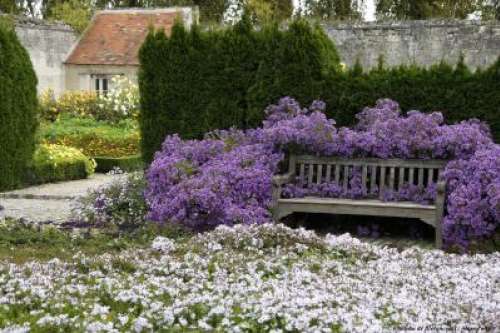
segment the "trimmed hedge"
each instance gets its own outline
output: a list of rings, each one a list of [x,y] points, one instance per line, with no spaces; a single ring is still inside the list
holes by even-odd
[[[455,68],[444,63],[427,68],[412,66],[402,66],[394,68],[384,68],[382,61],[379,67],[367,72],[358,65],[347,71],[340,70],[339,59],[334,45],[320,27],[313,27],[303,20],[295,21],[285,30],[272,26],[255,31],[247,19],[231,28],[220,30],[201,31],[196,25],[188,32],[179,22],[174,25],[171,36],[167,37],[163,31],[149,33],[140,51],[139,85],[141,98],[141,143],[144,161],[149,163],[167,135],[177,133],[184,138],[201,138],[207,131],[232,127],[249,128],[257,126],[263,120],[265,107],[284,96],[292,96],[303,105],[308,105],[315,99],[323,99],[327,104],[326,114],[337,121],[338,125],[352,125],[355,121],[355,116],[365,105],[373,105],[379,98],[390,98],[398,101],[404,110],[418,109],[424,112],[442,111],[448,124],[475,117],[487,122],[491,127],[495,139],[500,141],[500,60],[489,68],[472,73],[461,61]]]
[[[374,104],[378,98],[390,98],[397,101],[405,111],[418,110],[425,112],[438,111],[442,112],[445,117],[445,121],[450,124],[473,118],[477,118],[488,123],[497,142],[500,140],[500,59],[487,69],[471,72],[461,61],[454,67],[444,63],[437,64],[428,68],[423,68],[415,66],[401,66],[393,68],[386,68],[380,67],[364,73],[359,66],[346,72],[332,72],[324,82],[323,90],[321,98],[327,103],[327,112],[328,117],[335,119],[338,125],[347,126],[356,123],[355,114],[361,111],[364,106]]]
[[[0,16],[0,191],[16,188],[22,184],[26,169],[32,157],[35,147],[35,134],[37,126],[37,79],[29,55],[19,41],[12,26],[5,22]]]
[[[95,169],[95,161],[85,156],[82,152],[77,149],[60,145],[54,145],[42,144],[37,147],[32,162],[29,166],[25,176],[25,183],[30,184],[41,184],[60,181],[83,179],[93,174]]]
[[[118,168],[123,171],[127,172],[140,170],[144,167],[141,155],[136,155],[130,156],[116,158],[108,157],[93,157],[97,165],[96,170],[97,172],[106,173],[113,170],[113,169]]]
[[[86,155],[92,157],[100,156],[111,157],[120,157],[139,154],[140,150],[139,145],[140,137],[136,122],[131,120],[114,123],[99,121],[88,118],[76,118],[64,116],[53,122],[42,122],[38,134],[38,141],[42,143],[65,145],[65,146],[78,148]]]
[[[233,27],[220,30],[201,31],[196,25],[188,31],[177,21],[169,38],[161,31],[149,33],[140,51],[139,83],[141,99],[141,110],[140,121],[142,136],[142,151],[145,162],[149,164],[167,134],[179,133],[183,138],[200,138],[208,131],[221,128],[238,127],[252,127],[261,122],[264,107],[284,95],[294,95],[310,101],[320,95],[324,74],[339,66],[339,58],[333,45],[319,26],[313,27],[303,19],[292,22],[287,30],[281,30],[275,25],[257,31],[251,27],[250,20],[246,17]]]

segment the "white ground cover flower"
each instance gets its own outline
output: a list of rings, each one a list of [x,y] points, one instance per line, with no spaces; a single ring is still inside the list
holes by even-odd
[[[179,331],[194,329],[203,331],[214,330],[234,332],[254,331],[347,332],[378,332],[396,330],[422,330],[433,331],[446,329],[492,331],[500,326],[500,254],[458,255],[412,248],[402,252],[365,243],[346,235],[321,237],[310,231],[291,229],[281,225],[223,227],[182,241],[156,238],[150,249],[125,251],[119,254],[88,257],[82,254],[76,255],[71,261],[31,262],[23,264],[0,263],[0,327],[7,331],[21,331],[25,328],[51,330],[101,332],[146,332],[169,328]]]
[[[175,250],[175,245],[173,241],[165,237],[157,236],[153,241],[151,247],[154,250],[165,253],[168,253]]]

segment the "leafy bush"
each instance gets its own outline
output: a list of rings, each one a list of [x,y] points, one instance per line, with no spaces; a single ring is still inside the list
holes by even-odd
[[[449,183],[448,192],[448,214],[445,241],[448,246],[455,245],[464,248],[471,239],[491,236],[500,225],[498,211],[500,183],[500,150],[493,142],[487,126],[475,120],[466,121],[453,125],[444,125],[442,113],[424,114],[414,110],[403,116],[396,101],[380,100],[375,107],[365,109],[357,116],[358,124],[353,129],[344,127],[337,128],[334,121],[327,118],[323,112],[325,104],[319,101],[313,102],[309,109],[304,109],[292,98],[282,98],[279,104],[266,108],[267,119],[263,123],[263,127],[246,131],[234,130],[213,132],[203,141],[183,141],[176,135],[167,137],[163,144],[161,152],[157,153],[147,174],[148,186],[145,193],[149,207],[149,218],[155,221],[177,223],[199,230],[210,228],[220,224],[231,225],[237,223],[249,224],[270,222],[271,176],[275,172],[286,151],[305,152],[323,155],[354,157],[441,159],[450,159],[461,162],[450,162],[446,169],[445,176]],[[347,193],[331,187],[339,184],[312,189],[315,195],[359,198],[364,196],[359,175],[353,172]],[[411,185],[402,193],[386,195],[387,200],[402,199],[416,201],[430,201],[435,193],[424,193]],[[477,177],[471,177],[475,172],[479,173]]]
[[[19,41],[12,26],[0,18],[0,150],[0,191],[14,188],[21,185],[26,168],[30,161],[35,148],[35,134],[38,123],[37,118],[38,106],[36,92],[37,79],[29,55]]]
[[[38,140],[43,143],[58,144],[80,149],[85,155],[93,157],[121,157],[139,154],[139,132],[134,121],[126,120],[116,123],[112,123],[97,121],[87,118],[75,118],[61,117],[56,122],[46,122],[42,123],[38,135]]]
[[[338,66],[338,56],[332,43],[320,28],[311,26],[304,21],[299,20],[291,23],[287,30],[280,30],[276,25],[257,30],[252,28],[248,17],[244,17],[237,25],[226,29],[202,31],[196,25],[188,31],[178,22],[172,29],[171,37],[167,37],[163,31],[151,32],[146,39],[140,51],[140,63],[139,82],[141,97],[141,115],[142,149],[145,162],[149,163],[160,146],[166,135],[177,133],[184,138],[201,138],[206,131],[235,126],[242,128],[258,125],[262,118],[262,109],[277,98],[289,94],[294,94],[311,102],[320,92],[325,73]]]
[[[140,52],[141,65],[139,79],[142,106],[141,117],[142,146],[145,162],[149,163],[166,135],[178,133],[184,139],[200,139],[206,131],[235,127],[243,129],[258,126],[265,116],[262,110],[270,103],[284,96],[294,96],[301,104],[309,104],[315,99],[323,99],[327,104],[326,114],[342,126],[350,126],[356,123],[355,115],[365,106],[374,104],[379,98],[390,98],[399,101],[404,110],[420,110],[424,112],[441,111],[448,124],[472,118],[476,118],[489,123],[495,140],[500,141],[500,60],[488,68],[472,72],[461,60],[455,67],[442,63],[426,68],[413,65],[385,68],[381,59],[380,66],[366,72],[359,64],[348,70],[341,70],[339,59],[332,42],[321,29],[317,29],[300,20],[293,23],[285,30],[272,26],[265,26],[256,32],[253,28],[246,18],[230,29],[201,32],[196,26],[189,32],[177,23],[169,38],[162,32],[150,33]]]
[[[95,161],[85,156],[82,152],[77,149],[60,145],[42,144],[37,147],[33,159],[27,173],[27,182],[31,184],[36,184],[86,178],[94,173],[95,167]]]
[[[145,187],[144,176],[140,173],[133,173],[127,176],[124,175],[114,181],[110,184],[95,190],[91,191],[88,195],[78,199],[73,208],[73,220],[86,223],[91,226],[124,231],[137,228],[144,225],[147,208],[143,194]]]
[[[382,97],[397,100],[404,110],[420,110],[424,112],[440,111],[444,116],[446,123],[450,124],[472,118],[477,118],[488,123],[491,127],[493,136],[498,143],[500,139],[500,59],[489,68],[472,73],[461,61],[455,68],[443,63],[426,68],[413,66],[401,66],[393,68],[380,67],[364,73],[360,65],[344,72],[331,72],[323,83],[321,97],[327,104],[326,115],[336,120],[339,125],[344,126],[354,125],[356,121],[355,115],[362,110],[364,106],[373,104]]]
[[[92,117],[98,113],[98,97],[96,93],[87,91],[68,91],[64,93],[58,98],[56,98],[53,90],[49,89],[41,93],[40,99],[41,117],[45,120],[53,121],[62,115],[67,115],[75,117]]]
[[[104,121],[117,122],[124,120],[137,118],[139,111],[139,96],[138,87],[125,77],[115,76],[112,80],[110,90],[105,94],[98,95],[94,92],[88,91],[69,91],[64,93],[58,98],[56,98],[53,90],[49,89],[43,92],[40,96],[40,106],[42,119],[50,121],[54,121],[63,116],[82,117],[86,117]]]

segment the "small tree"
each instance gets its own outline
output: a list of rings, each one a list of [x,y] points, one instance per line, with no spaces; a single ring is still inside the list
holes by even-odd
[[[0,190],[5,190],[17,187],[21,184],[28,164],[31,160],[35,144],[35,132],[38,124],[37,117],[37,94],[36,89],[37,79],[28,54],[19,41],[11,25],[0,20],[0,152]]]

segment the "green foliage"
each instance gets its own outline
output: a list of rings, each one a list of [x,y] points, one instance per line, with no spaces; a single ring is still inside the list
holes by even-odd
[[[163,236],[172,239],[184,239],[190,236],[187,230],[182,229],[178,226],[167,225],[161,226],[152,223],[143,226],[128,233],[115,234],[111,233],[75,233],[67,232],[51,227],[42,228],[32,223],[25,224],[17,220],[7,219],[0,224],[0,260],[8,260],[14,263],[21,263],[32,260],[50,260],[54,258],[59,258],[63,260],[70,260],[76,253],[80,252],[89,255],[100,255],[104,253],[117,253],[127,249],[148,247],[153,239],[158,236]]]
[[[79,33],[81,33],[85,30],[89,23],[91,19],[92,15],[92,5],[89,1],[83,0],[71,0],[67,1],[57,1],[50,9],[50,13],[47,17],[52,20],[62,21],[70,26]]]
[[[481,9],[481,19],[484,20],[500,20],[500,0],[487,0],[482,4]]]
[[[262,120],[264,107],[277,101],[282,96],[292,96],[306,106],[321,95],[322,83],[327,74],[339,67],[340,60],[333,44],[324,33],[320,26],[312,27],[304,20],[296,20],[289,27],[288,31],[282,31],[276,26],[263,30],[262,34],[264,49],[262,53],[254,84],[249,87],[247,99],[249,106],[249,114],[246,125],[253,127],[257,126]]]
[[[305,2],[307,10],[306,15],[323,19],[350,20],[356,20],[361,18],[361,10],[360,5],[363,1],[360,2],[356,0],[306,0]]]
[[[19,13],[19,9],[17,5],[15,0],[0,0],[0,13],[15,14]]]
[[[327,116],[335,119],[338,125],[352,125],[355,121],[355,114],[361,111],[364,106],[373,104],[378,98],[390,98],[399,102],[403,110],[439,111],[444,113],[446,123],[453,123],[472,118],[477,118],[488,123],[497,143],[500,139],[500,59],[489,68],[472,73],[461,61],[455,68],[442,62],[429,68],[422,68],[415,66],[401,66],[393,68],[376,68],[368,72],[363,72],[360,66],[344,72],[332,72],[324,83],[323,92],[321,97],[327,104]]]
[[[303,20],[292,22],[287,30],[280,30],[275,24],[259,30],[253,30],[249,16],[245,16],[237,25],[226,29],[203,31],[195,25],[189,32],[179,22],[175,24],[169,39],[162,31],[149,33],[140,52],[141,65],[139,75],[141,114],[142,150],[145,161],[149,162],[167,134],[177,133],[186,138],[200,138],[209,130],[233,127],[253,127],[262,119],[264,106],[287,94],[292,95],[305,103],[320,95],[321,83],[328,72],[338,67],[339,59],[333,44],[320,28],[311,26]]]
[[[412,19],[417,19],[417,20],[433,18],[457,18],[462,19],[466,18],[468,14],[472,13],[477,10],[482,8],[481,6],[487,3],[489,0],[404,0],[379,0],[377,3],[376,11],[378,18],[386,18],[403,20]]]
[[[131,120],[126,120],[116,123],[111,123],[103,121],[97,121],[91,118],[60,117],[56,122],[42,122],[38,135],[38,141],[42,143],[57,144],[63,145],[80,149],[86,155],[92,157],[121,157],[140,154],[139,145],[140,137],[136,122]]]
[[[19,41],[11,25],[1,20],[0,25],[0,162],[0,191],[17,187],[21,184],[26,168],[32,157],[35,146],[35,134],[38,123],[37,114],[38,109],[36,91],[37,79],[28,54]]]
[[[261,23],[268,23],[274,21],[282,21],[288,19],[292,16],[293,12],[293,4],[291,0],[248,0],[245,4],[244,9],[247,14],[252,18],[254,22]]]
[[[80,179],[86,178],[94,173],[95,167],[95,162],[87,157],[77,149],[60,145],[53,145],[43,144],[38,146],[34,154],[33,160],[27,172],[26,181],[29,184],[40,184],[53,182]]]

